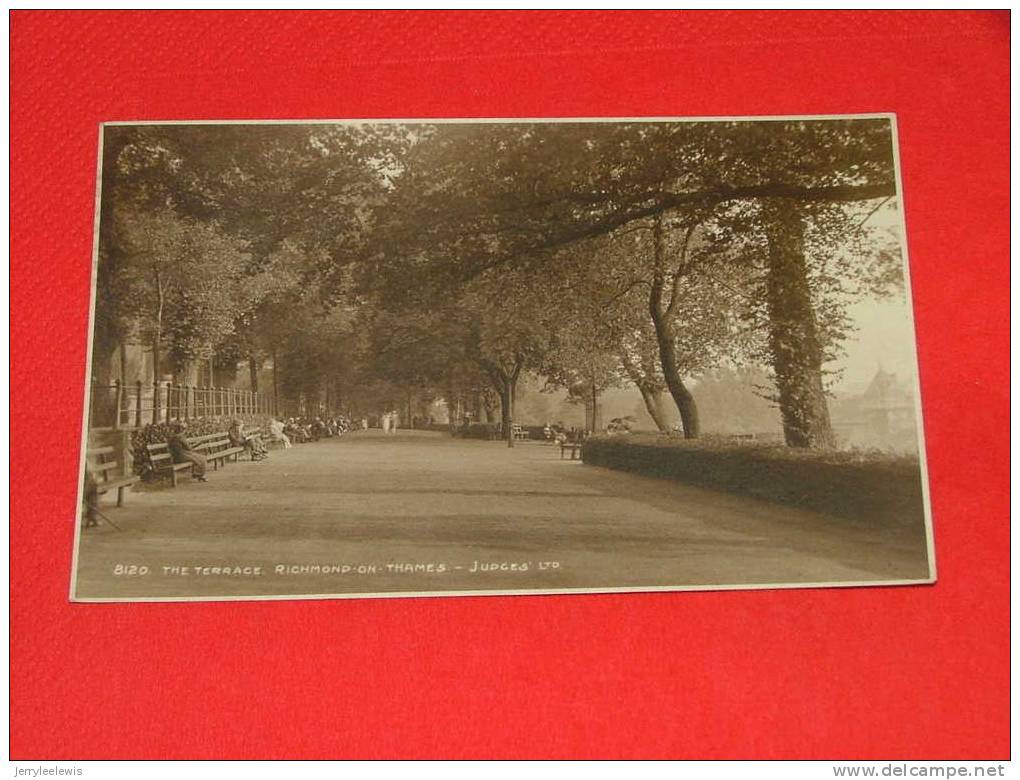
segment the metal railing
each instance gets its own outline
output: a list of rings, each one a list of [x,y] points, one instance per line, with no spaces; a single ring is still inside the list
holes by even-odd
[[[275,404],[271,396],[262,392],[235,388],[191,386],[165,382],[145,383],[138,381],[132,384],[117,381],[108,385],[93,384],[90,405],[90,427],[138,428],[151,423],[200,419],[210,417],[263,414],[276,414]]]

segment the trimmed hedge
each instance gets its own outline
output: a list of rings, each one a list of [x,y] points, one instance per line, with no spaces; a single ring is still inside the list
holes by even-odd
[[[455,429],[454,435],[461,438],[491,440],[499,439],[500,436],[497,425],[488,423],[477,423],[472,423],[466,428],[459,426]]]
[[[665,436],[624,435],[595,437],[583,444],[582,458],[585,463],[654,477],[671,479],[694,485],[796,506],[856,520],[903,524],[923,523],[924,515],[920,470],[918,458],[873,451],[820,451],[791,448],[782,445],[735,441],[730,439],[709,439],[687,440]]]

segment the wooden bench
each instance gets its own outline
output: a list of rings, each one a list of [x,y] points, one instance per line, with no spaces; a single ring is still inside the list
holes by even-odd
[[[577,460],[580,456],[583,444],[580,442],[573,442],[565,441],[560,443],[561,455],[561,460],[563,459],[566,452],[570,451],[571,455],[570,460]]]
[[[226,463],[228,459],[232,458],[236,461],[238,456],[245,451],[244,447],[233,446],[226,431],[221,431],[210,434],[188,438],[187,442],[192,449],[205,457],[208,463],[212,464],[214,470],[218,469],[219,463]]]
[[[96,477],[97,493],[101,494],[115,489],[117,493],[117,507],[123,506],[125,490],[139,481],[140,477],[133,475],[124,476],[118,473],[120,465],[118,461],[109,459],[116,452],[112,446],[92,448],[87,451],[87,463],[89,471]]]
[[[147,445],[148,458],[154,473],[158,475],[169,473],[172,485],[177,486],[177,472],[190,470],[193,466],[192,462],[175,463],[170,453],[166,441]]]

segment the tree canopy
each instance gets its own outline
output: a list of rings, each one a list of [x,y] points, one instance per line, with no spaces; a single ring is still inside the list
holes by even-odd
[[[869,223],[876,210],[895,206],[896,182],[888,120],[850,120],[273,124],[110,126],[105,131],[95,351],[100,361],[125,341],[143,344],[154,352],[154,382],[166,368],[185,376],[195,361],[214,358],[220,366],[248,362],[253,386],[265,361],[270,360],[280,395],[319,403],[374,403],[356,388],[376,387],[376,404],[395,404],[394,398],[497,399],[509,444],[517,386],[523,375],[539,376],[546,385],[596,397],[611,387],[634,386],[659,428],[668,429],[667,397],[679,411],[685,436],[699,436],[701,424],[690,385],[720,369],[765,371],[768,397],[779,406],[788,444],[826,447],[834,442],[827,410],[825,364],[838,354],[853,327],[847,309],[854,301],[897,289],[902,268],[897,239]]]

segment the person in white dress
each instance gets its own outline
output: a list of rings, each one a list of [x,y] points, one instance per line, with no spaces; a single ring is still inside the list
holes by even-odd
[[[381,427],[384,434],[388,434],[390,432],[391,420],[390,415],[391,414],[387,413],[381,416]]]

